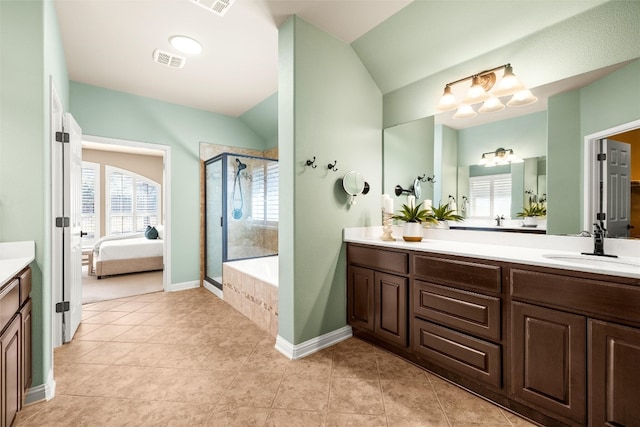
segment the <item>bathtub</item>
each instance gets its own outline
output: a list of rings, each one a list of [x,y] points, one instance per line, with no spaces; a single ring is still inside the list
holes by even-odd
[[[278,256],[270,256],[223,263],[223,272],[222,276],[224,301],[240,312],[262,329],[269,333],[275,338],[278,330]]]

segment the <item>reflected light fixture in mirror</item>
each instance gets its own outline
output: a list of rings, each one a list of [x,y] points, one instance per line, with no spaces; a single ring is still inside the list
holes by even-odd
[[[490,167],[509,164],[514,163],[521,163],[525,162],[514,154],[513,149],[498,148],[493,152],[487,152],[482,154],[481,159],[478,163],[478,165],[482,165],[486,167]]]
[[[481,113],[501,111],[505,107],[498,97],[514,95],[507,103],[507,106],[516,107],[528,105],[538,100],[522,83],[514,74],[510,64],[506,64],[448,83],[445,87],[444,93],[436,107],[440,112],[451,111],[457,108],[454,118],[468,118],[473,117],[477,114],[471,105],[478,103],[485,102],[477,111]],[[461,104],[457,100],[450,86],[471,79],[472,83]],[[495,71],[504,69],[504,73],[497,85]]]

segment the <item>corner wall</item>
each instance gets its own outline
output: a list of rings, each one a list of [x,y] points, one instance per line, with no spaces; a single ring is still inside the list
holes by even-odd
[[[293,194],[292,198],[280,199],[280,233],[279,336],[295,345],[346,326],[346,260],[341,230],[346,227],[377,225],[381,224],[380,212],[381,179],[382,95],[351,47],[295,16],[281,26],[279,34],[279,109],[280,195]],[[357,204],[350,206],[341,181],[343,175],[350,170],[360,171],[371,187],[369,194],[357,197]],[[305,162],[315,156],[318,166],[315,170],[305,166]],[[327,170],[327,164],[337,161],[337,172]]]

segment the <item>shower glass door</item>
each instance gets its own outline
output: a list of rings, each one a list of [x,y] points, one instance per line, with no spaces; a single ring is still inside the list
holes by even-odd
[[[223,202],[224,198],[223,173],[223,157],[216,157],[205,162],[205,275],[207,281],[222,290],[223,237]]]

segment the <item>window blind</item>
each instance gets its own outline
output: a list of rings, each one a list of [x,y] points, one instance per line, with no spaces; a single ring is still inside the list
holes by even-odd
[[[96,169],[92,167],[82,167],[81,172],[81,198],[82,196],[81,226],[82,230],[88,234],[82,237],[83,242],[92,242],[96,237],[96,230],[97,224],[96,214],[97,210],[96,205],[96,188],[97,176]]]
[[[277,162],[270,162],[265,165],[252,170],[252,216],[255,221],[261,221],[267,224],[272,224],[277,223],[279,218],[278,195],[278,188],[279,170]]]
[[[511,209],[511,174],[500,174],[498,175],[493,175],[474,177],[470,177],[470,191],[469,202],[470,212],[469,217],[476,218],[493,218],[498,215],[502,215],[509,216]]]
[[[159,197],[160,185],[143,177],[128,171],[107,167],[109,204],[107,216],[107,226],[108,234],[119,234],[145,231],[147,226],[154,226],[158,224],[160,212],[159,205]]]

